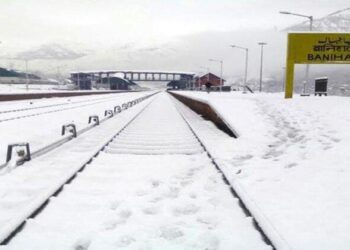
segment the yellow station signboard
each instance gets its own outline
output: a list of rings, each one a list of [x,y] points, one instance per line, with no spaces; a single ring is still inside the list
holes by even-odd
[[[289,33],[288,38],[286,74],[286,79],[285,98],[292,98],[293,94],[294,68],[294,64],[350,64],[350,33]]]

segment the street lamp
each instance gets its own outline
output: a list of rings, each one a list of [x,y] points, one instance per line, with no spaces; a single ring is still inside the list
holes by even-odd
[[[263,49],[264,45],[266,45],[268,44],[264,42],[260,42],[257,44],[261,46],[261,55],[260,70],[260,77],[259,88],[259,92],[263,91],[262,90],[262,80],[263,64]]]
[[[209,59],[209,61],[216,62],[220,63],[221,66],[220,71],[221,72],[220,75],[220,92],[222,91],[223,79],[222,80],[223,74],[223,60]]]
[[[282,14],[291,15],[302,17],[308,18],[310,23],[309,26],[309,31],[312,31],[313,29],[313,16],[306,15],[295,13],[290,12],[286,11],[281,11],[278,13]],[[306,90],[306,85],[308,85],[309,75],[309,64],[306,64],[305,77],[303,89],[303,93],[305,94]]]
[[[302,17],[308,18],[310,22],[309,26],[309,30],[312,31],[313,27],[313,16],[304,15],[302,14],[294,13],[286,11],[281,11],[278,13],[282,14],[291,15]]]
[[[26,81],[26,91],[28,91],[29,78],[28,75],[28,59],[25,59],[25,69],[26,73],[25,71]]]
[[[248,48],[242,47],[235,45],[229,45],[233,48],[236,48],[240,49],[245,50],[246,54],[245,61],[245,67],[244,82],[243,93],[246,93],[247,79],[248,63]]]

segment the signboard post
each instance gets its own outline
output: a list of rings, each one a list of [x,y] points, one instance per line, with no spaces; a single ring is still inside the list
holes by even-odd
[[[285,98],[293,98],[294,66],[296,64],[350,64],[350,33],[289,33],[288,36],[287,57],[286,68],[286,79]]]

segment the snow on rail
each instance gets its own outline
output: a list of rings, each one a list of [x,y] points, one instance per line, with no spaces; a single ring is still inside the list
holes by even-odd
[[[66,124],[74,123],[78,131],[88,126],[88,119],[90,115],[98,115],[102,119],[105,115],[105,110],[112,109],[116,106],[120,106],[124,103],[145,96],[155,92],[139,92],[135,93],[131,93],[104,95],[101,99],[95,96],[87,97],[58,98],[45,100],[32,100],[32,104],[23,101],[11,103],[11,102],[0,104],[1,111],[17,109],[22,106],[26,108],[33,107],[49,106],[41,109],[24,110],[17,112],[13,112],[0,114],[0,119],[9,120],[5,122],[0,122],[0,162],[4,162],[6,158],[7,145],[14,142],[26,142],[30,143],[31,150],[34,151],[46,146],[52,142],[62,139],[61,132],[62,126]],[[49,104],[62,104],[67,102],[73,105],[52,106]],[[15,117],[24,117],[19,120]]]
[[[150,98],[124,113],[123,112],[94,129],[87,132],[83,135],[65,144],[65,147],[60,147],[51,152],[25,164],[25,166],[17,168],[9,174],[0,176],[0,243],[5,240],[30,216],[41,206],[71,178],[96,154],[100,151],[103,146],[110,140],[132,119],[153,99]]]
[[[237,200],[233,198],[227,186],[223,183],[222,178],[178,111],[166,94],[161,94],[150,105],[111,142],[71,184],[66,186],[64,190],[57,198],[53,199],[44,211],[34,219],[28,222],[23,232],[4,249],[20,249],[27,246],[37,249],[46,249],[53,245],[58,249],[78,248],[89,249],[110,249],[122,247],[129,249],[138,249],[142,248],[159,249],[271,249],[262,239],[251,223],[251,219],[246,217],[239,206]],[[159,151],[157,155],[152,154],[152,144]],[[125,149],[125,151],[110,151],[114,149]],[[167,154],[173,149],[177,154]],[[119,136],[124,139],[119,142]],[[138,151],[143,147],[143,152]]]

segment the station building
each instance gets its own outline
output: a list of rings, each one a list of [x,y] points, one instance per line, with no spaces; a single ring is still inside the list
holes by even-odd
[[[212,84],[210,85],[213,87],[220,87],[221,79],[221,78],[214,74],[209,72],[210,73],[204,74],[206,75],[199,76],[196,78],[195,83],[196,88],[204,88],[205,86],[208,82]],[[226,80],[222,79],[222,83],[224,86],[225,81]]]

